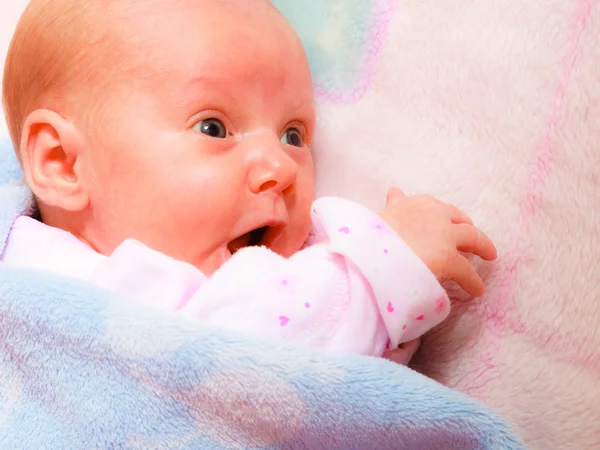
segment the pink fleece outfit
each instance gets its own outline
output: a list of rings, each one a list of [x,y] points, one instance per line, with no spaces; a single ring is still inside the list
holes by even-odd
[[[315,243],[286,259],[263,247],[242,248],[209,279],[193,266],[159,253],[134,240],[127,240],[108,257],[99,254],[67,232],[47,226],[28,217],[20,217],[13,226],[1,262],[7,266],[44,270],[88,281],[122,296],[164,311],[174,311],[207,324],[235,331],[254,333],[271,338],[289,339],[332,350],[380,356],[389,344],[393,347],[418,337],[443,320],[450,313],[447,294],[426,266],[382,219],[363,206],[343,199],[327,197],[317,200],[313,206],[312,214]]]

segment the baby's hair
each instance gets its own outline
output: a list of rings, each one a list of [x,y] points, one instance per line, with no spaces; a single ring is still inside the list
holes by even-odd
[[[31,0],[19,22],[10,45],[5,66],[2,89],[4,106],[9,132],[18,156],[23,126],[28,115],[36,109],[45,108],[61,113],[79,114],[89,112],[93,107],[94,94],[108,83],[114,82],[119,73],[126,71],[129,58],[125,58],[122,33],[113,33],[114,26],[125,17],[123,5],[136,3],[136,0],[98,0],[81,2],[77,0]],[[115,12],[109,15],[106,11]]]

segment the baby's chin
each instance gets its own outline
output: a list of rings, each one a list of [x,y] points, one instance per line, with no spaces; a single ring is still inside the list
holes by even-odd
[[[191,263],[207,277],[211,276],[221,267],[228,261],[231,259],[232,255],[231,251],[226,246],[222,246],[207,256],[199,263]]]
[[[265,246],[275,253],[283,257],[288,258],[292,256],[299,251],[304,248],[309,240],[310,227],[306,230],[289,230],[289,233],[284,232],[270,240],[265,242]]]

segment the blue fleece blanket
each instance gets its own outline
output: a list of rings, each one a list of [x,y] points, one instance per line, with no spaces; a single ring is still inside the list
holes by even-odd
[[[219,331],[179,317],[153,312],[84,283],[36,271],[14,270],[0,266],[0,449],[227,449],[231,448],[292,449],[516,449],[524,447],[502,418],[474,401],[408,369],[377,358],[339,356],[281,342],[269,342]],[[0,244],[4,245],[13,219],[31,208],[31,192],[16,179],[21,176],[8,141],[0,141]]]

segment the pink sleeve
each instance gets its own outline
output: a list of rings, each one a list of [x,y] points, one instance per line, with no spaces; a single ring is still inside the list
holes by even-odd
[[[394,345],[414,339],[445,318],[450,307],[445,292],[427,268],[379,217],[360,205],[342,199],[324,198],[314,203],[313,218],[316,235],[322,242],[301,250],[288,260],[262,247],[251,247],[240,250],[209,279],[191,265],[175,260],[133,241],[126,241],[96,271],[91,281],[123,295],[164,311],[175,311],[216,327],[257,334],[270,338],[291,339],[308,345],[346,352],[373,355],[381,355],[389,340]]]
[[[289,259],[284,259],[265,248],[253,247],[240,250],[206,282],[186,308],[188,313],[221,327],[299,341],[314,346],[364,354],[381,355],[389,340],[393,346],[415,339],[439,323],[448,315],[450,305],[445,291],[430,271],[401,238],[378,216],[359,204],[338,198],[322,198],[313,205],[312,215],[315,237],[318,243],[302,250]]]
[[[342,255],[355,264],[372,290],[389,335],[392,346],[417,338],[446,318],[449,312],[450,306],[447,294],[435,277],[422,261],[417,257],[403,240],[390,228],[384,220],[363,206],[344,199],[327,197],[319,200],[313,206],[313,219],[316,235],[328,240],[327,246],[330,252]]]

